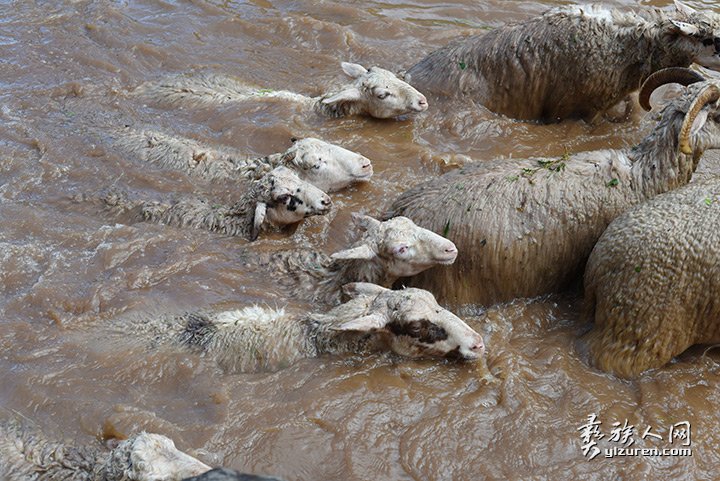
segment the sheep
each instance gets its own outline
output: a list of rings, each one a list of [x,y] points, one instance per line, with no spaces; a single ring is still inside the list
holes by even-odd
[[[103,199],[105,204],[120,212],[139,210],[143,220],[173,226],[199,228],[232,236],[240,236],[252,241],[257,239],[261,231],[276,227],[281,227],[299,222],[309,216],[326,214],[330,210],[332,203],[328,195],[316,187],[299,179],[295,173],[281,165],[253,183],[245,194],[231,206],[216,204],[197,198],[187,198],[171,204],[138,200],[130,200],[125,193],[114,191],[107,193]]]
[[[443,302],[479,302],[485,304],[553,292],[566,287],[581,276],[583,266],[595,243],[610,222],[629,207],[662,192],[674,189],[688,183],[705,149],[720,147],[718,84],[707,81],[689,85],[682,95],[665,106],[659,124],[636,146],[628,149],[591,151],[549,159],[509,159],[471,164],[419,185],[402,194],[390,207],[384,218],[405,215],[419,225],[452,238],[463,258],[463,262],[439,271],[421,274],[414,278],[413,284],[432,290]]]
[[[211,467],[177,449],[172,440],[162,435],[142,432],[122,441],[112,450],[103,449],[99,446],[72,446],[62,443],[49,441],[40,433],[14,422],[0,424],[0,478],[6,481],[25,481],[29,480],[46,481],[178,481],[184,478],[201,474],[211,469]]]
[[[397,217],[381,222],[371,217],[353,213],[352,217],[356,227],[364,233],[352,247],[335,253],[330,256],[316,250],[302,249],[278,252],[261,261],[262,268],[271,271],[273,276],[295,296],[308,296],[312,301],[333,304],[339,303],[342,285],[352,282],[368,282],[389,287],[399,278],[413,276],[436,265],[450,265],[456,260],[458,250],[453,243],[435,233],[419,227],[406,217]]]
[[[229,148],[212,148],[190,139],[171,136],[158,131],[126,129],[114,138],[114,145],[142,160],[184,171],[189,174],[210,180],[225,179],[240,179],[257,180],[277,166],[283,165],[295,171],[301,179],[328,193],[340,190],[353,183],[368,181],[373,173],[372,163],[366,157],[333,144],[314,138],[292,139],[293,144],[287,151],[259,158],[247,158],[235,149]]]
[[[439,306],[431,293],[420,289],[391,290],[371,283],[351,283],[342,288],[350,300],[323,314],[315,313],[297,317],[286,314],[285,310],[252,306],[241,309],[217,312],[192,312],[173,317],[165,317],[123,320],[118,329],[126,335],[130,331],[136,337],[153,339],[153,350],[162,345],[178,346],[210,356],[225,372],[248,372],[280,369],[300,359],[323,355],[344,353],[365,354],[387,350],[410,358],[441,357],[464,361],[478,360],[484,352],[484,344],[481,336],[455,315]]]
[[[594,321],[594,326],[586,338],[592,363],[603,370],[625,378],[632,378],[649,369],[661,367],[693,344],[720,343],[720,304],[716,298],[720,287],[720,178],[716,177],[708,181],[695,183],[656,197],[629,210],[611,223],[598,241],[588,260],[584,279],[585,297],[584,318]]]
[[[433,52],[407,70],[404,79],[424,92],[444,96],[470,96],[493,112],[519,119],[553,122],[568,118],[580,118],[593,121],[639,88],[642,81],[654,72],[666,67],[687,67],[693,62],[720,71],[720,15],[709,12],[700,12],[676,1],[676,12],[650,11],[622,12],[602,6],[576,5],[551,9],[542,15],[517,24],[507,25],[486,33],[459,39]]]
[[[355,81],[336,91],[316,97],[311,97],[283,90],[274,90],[253,88],[232,77],[215,74],[202,74],[192,77],[185,75],[176,76],[162,82],[141,84],[136,90],[137,94],[161,104],[176,107],[210,107],[227,103],[249,100],[278,99],[300,103],[324,116],[336,118],[359,115],[364,115],[381,119],[392,118],[407,114],[422,112],[429,107],[425,96],[391,72],[378,67],[365,68],[355,63],[341,62],[342,70]]]
[[[217,468],[192,478],[187,478],[182,481],[283,481],[279,479],[280,478],[255,475],[252,475],[241,473],[235,470],[224,468]]]

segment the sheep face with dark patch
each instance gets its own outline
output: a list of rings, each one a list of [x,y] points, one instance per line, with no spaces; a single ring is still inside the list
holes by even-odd
[[[283,160],[286,164],[297,169],[299,176],[304,180],[314,185],[325,192],[332,192],[340,190],[353,183],[368,181],[373,174],[373,168],[370,160],[361,155],[338,146],[313,138],[306,138],[295,141],[293,146],[283,155]]]
[[[418,226],[406,217],[400,216],[381,222],[371,217],[353,214],[353,220],[358,228],[365,231],[361,242],[352,248],[335,253],[331,256],[333,260],[354,259],[375,260],[381,264],[386,277],[395,279],[415,275],[436,265],[449,265],[454,263],[458,253],[455,243],[429,230]]]
[[[439,305],[431,293],[422,289],[408,288],[401,290],[392,290],[368,283],[354,283],[344,286],[345,293],[354,298],[351,302],[367,302],[367,311],[365,315],[346,322],[339,326],[338,330],[383,332],[389,337],[388,342],[392,351],[403,356],[414,358],[435,357],[445,357],[460,360],[477,360],[484,352],[484,343],[482,337],[459,318]]]
[[[262,194],[257,198],[258,202],[255,214],[254,224],[257,228],[265,221],[277,226],[292,224],[298,222],[307,217],[326,214],[330,210],[332,203],[329,197],[326,193],[309,183],[302,180],[290,169],[281,166],[275,169],[260,180],[256,187],[262,190]]]
[[[413,87],[400,79],[393,73],[378,67],[367,69],[357,64],[343,62],[342,67],[345,73],[356,81],[337,93],[324,96],[320,101],[321,105],[336,109],[336,115],[344,114],[366,114],[376,118],[391,118],[406,114],[425,111],[428,107],[427,98]]]

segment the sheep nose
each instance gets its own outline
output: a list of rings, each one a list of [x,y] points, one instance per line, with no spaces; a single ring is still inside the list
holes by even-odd
[[[426,98],[424,95],[420,95],[420,97],[418,100],[418,104],[419,106],[421,111],[426,110],[428,107],[428,103]]]
[[[456,253],[458,252],[456,247],[453,245],[454,246],[447,247],[445,250],[446,253]]]
[[[332,202],[329,196],[325,195],[322,199],[321,202],[322,206],[326,207],[330,207],[332,203]]]
[[[483,354],[485,349],[484,343],[481,339],[480,341],[476,343],[470,347],[470,350],[479,354]]]

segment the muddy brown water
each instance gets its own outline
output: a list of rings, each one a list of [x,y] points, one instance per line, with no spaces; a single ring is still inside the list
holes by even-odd
[[[128,94],[137,84],[173,73],[207,71],[231,74],[257,85],[313,94],[344,80],[338,65],[342,59],[401,70],[453,37],[523,19],[565,2],[430,0],[371,2],[245,1],[0,2],[0,324],[0,404],[3,417],[23,416],[51,435],[90,444],[110,428],[126,434],[142,428],[171,436],[179,446],[209,463],[296,480],[657,479],[718,479],[720,475],[720,354],[695,347],[672,364],[629,383],[588,368],[578,337],[589,328],[579,321],[580,301],[574,293],[515,302],[486,309],[468,305],[457,311],[485,338],[488,365],[399,360],[384,356],[340,356],[308,359],[275,373],[228,374],[200,355],[168,349],[152,350],[130,333],[109,332],[109,320],[126,315],[150,316],[210,306],[220,308],[259,303],[300,311],[311,307],[287,297],[268,277],[243,268],[243,255],[297,245],[316,246],[330,252],[349,243],[349,212],[377,214],[400,190],[447,170],[466,156],[477,160],[535,155],[557,156],[570,151],[630,145],[641,136],[647,123],[531,125],[498,118],[471,104],[448,107],[437,104],[418,117],[391,121],[319,118],[288,104],[251,102],[208,109],[161,109]],[[336,195],[333,215],[308,221],[291,237],[272,235],[248,247],[243,240],[140,223],[131,224],[91,204],[72,200],[113,185],[156,198],[192,193],[230,200],[234,186],[229,183],[207,183],[125,157],[112,149],[108,136],[124,125],[161,130],[260,156],[286,149],[291,136],[317,136],[361,152],[375,162],[373,182]],[[671,425],[691,423],[692,456],[585,457],[580,428],[593,413],[601,423],[600,448],[623,447],[612,440],[613,423],[634,425],[632,447],[678,448],[667,439]],[[670,2],[614,1],[614,6],[665,5]],[[715,8],[712,1],[693,1],[695,8]]]

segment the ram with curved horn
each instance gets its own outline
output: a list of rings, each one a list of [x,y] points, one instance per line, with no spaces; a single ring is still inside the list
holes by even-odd
[[[405,215],[418,225],[452,238],[458,249],[458,263],[431,274],[421,273],[411,283],[431,290],[444,302],[477,302],[486,304],[558,291],[579,280],[586,261],[595,243],[609,223],[629,207],[663,192],[672,190],[689,183],[704,150],[720,147],[719,91],[717,83],[702,81],[687,86],[684,92],[665,106],[658,124],[638,145],[627,149],[590,151],[557,158],[506,159],[472,164],[419,185],[404,193],[391,206],[385,216]],[[686,73],[675,71],[680,82],[687,83]],[[652,81],[657,86],[674,80],[670,74],[662,82]]]

